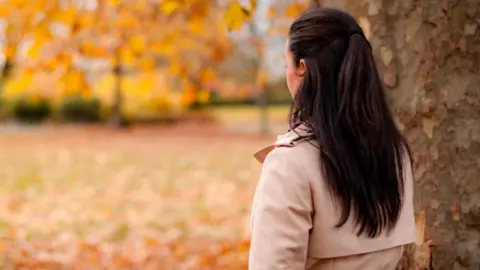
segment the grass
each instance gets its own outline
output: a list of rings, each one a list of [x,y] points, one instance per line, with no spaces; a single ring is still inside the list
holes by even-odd
[[[260,167],[252,157],[253,150],[269,142],[271,138],[261,138],[251,135],[234,135],[215,128],[202,126],[183,128],[174,127],[162,128],[147,127],[121,132],[116,132],[94,127],[58,127],[38,132],[27,130],[20,133],[0,133],[0,203],[1,269],[112,269],[246,269],[248,247],[250,206]],[[221,116],[226,110],[218,110]]]
[[[261,112],[259,108],[254,106],[240,106],[238,107],[218,107],[213,109],[214,116],[223,124],[227,126],[231,129],[241,133],[248,132],[259,132],[262,130],[261,123]],[[269,132],[273,135],[285,132],[288,128],[288,122],[289,106],[270,106],[267,111],[269,128]]]
[[[221,106],[214,109],[215,114],[218,118],[227,122],[232,121],[257,121],[260,117],[260,108],[253,106],[240,106],[236,107],[230,106]],[[280,106],[270,106],[268,109],[268,114],[273,123],[283,123],[287,118],[289,110],[289,106],[284,105]]]

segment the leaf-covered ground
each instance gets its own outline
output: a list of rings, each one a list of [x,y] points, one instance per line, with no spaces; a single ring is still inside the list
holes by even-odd
[[[250,209],[260,166],[252,157],[254,150],[273,139],[223,130],[208,126],[192,126],[188,127],[140,128],[121,132],[99,127],[45,127],[0,133],[0,269],[166,269],[247,269]]]

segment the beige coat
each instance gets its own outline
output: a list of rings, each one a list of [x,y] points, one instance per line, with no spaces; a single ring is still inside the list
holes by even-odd
[[[339,213],[336,209],[322,178],[318,149],[305,139],[309,132],[301,127],[278,137],[275,143],[257,152],[254,157],[264,164],[253,202],[252,213],[252,232],[249,265],[249,270],[316,270],[333,269],[337,270],[350,269],[383,270],[394,269],[403,252],[403,245],[415,242],[416,237],[413,204],[413,183],[410,165],[406,168],[404,203],[398,223],[390,235],[384,234],[377,238],[372,239],[362,236],[356,236],[354,224],[351,218],[342,228],[334,228],[339,219]]]

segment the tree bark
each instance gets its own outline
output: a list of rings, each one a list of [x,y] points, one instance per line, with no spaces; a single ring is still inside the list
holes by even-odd
[[[260,93],[258,97],[258,105],[260,109],[260,133],[266,135],[267,133],[268,135],[270,130],[269,127],[268,107],[269,107],[268,101],[268,97],[266,88],[262,88]]]
[[[127,127],[127,122],[123,114],[122,107],[123,109],[123,96],[122,81],[124,74],[124,67],[122,66],[121,51],[121,47],[123,43],[123,37],[126,33],[121,33],[121,36],[119,42],[114,49],[115,60],[115,64],[113,72],[115,76],[115,84],[113,92],[113,101],[110,116],[109,122],[114,128],[119,129]],[[101,0],[97,3],[99,4],[98,11],[97,15],[103,16],[105,9],[106,4],[104,0]],[[118,15],[123,7],[120,5],[115,8]]]
[[[250,26],[251,34],[255,43],[257,43],[253,45],[257,48],[256,56],[255,69],[257,78],[256,79],[256,85],[258,94],[256,100],[257,106],[259,107],[260,115],[259,123],[260,123],[259,130],[260,128],[260,133],[265,135],[270,133],[269,123],[268,110],[269,105],[268,98],[268,91],[264,85],[263,78],[261,83],[258,77],[260,72],[263,67],[262,65],[263,57],[263,46],[258,28],[256,24],[252,23]]]
[[[399,126],[409,140],[414,154],[415,186],[415,205],[417,212],[425,211],[427,228],[425,234],[426,239],[432,241],[431,266],[426,263],[424,268],[443,269],[480,269],[480,69],[480,0],[440,0],[436,1],[422,0],[323,0],[321,4],[343,9],[354,15],[361,24],[371,42],[382,78],[385,84],[390,104],[397,117]]]
[[[122,112],[123,98],[123,94],[121,86],[122,78],[123,74],[121,64],[121,60],[119,51],[117,49],[116,54],[116,65],[114,69],[115,79],[114,93],[111,114],[110,118],[110,122],[113,127],[118,129],[126,127],[126,122]]]

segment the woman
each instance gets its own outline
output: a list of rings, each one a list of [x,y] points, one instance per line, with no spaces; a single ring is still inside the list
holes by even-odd
[[[415,242],[411,157],[408,145],[396,127],[388,107],[372,54],[371,46],[353,17],[339,10],[319,8],[307,12],[294,22],[290,29],[285,51],[286,70],[288,87],[294,99],[290,121],[291,130],[278,138],[274,144],[256,153],[256,158],[264,164],[253,203],[252,216],[252,231],[249,270],[352,269],[379,270],[394,269],[402,255],[404,245]]]

